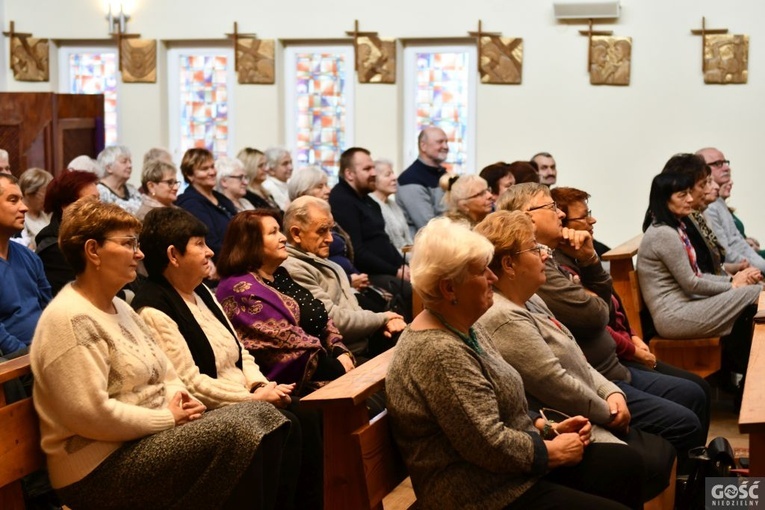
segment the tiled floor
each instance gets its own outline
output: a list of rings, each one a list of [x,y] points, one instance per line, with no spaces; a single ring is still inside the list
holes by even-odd
[[[738,429],[738,412],[734,409],[733,396],[725,391],[713,387],[712,418],[709,431],[708,442],[714,438],[720,436],[726,437],[733,447],[736,453],[736,457],[748,457],[748,434],[741,434]]]

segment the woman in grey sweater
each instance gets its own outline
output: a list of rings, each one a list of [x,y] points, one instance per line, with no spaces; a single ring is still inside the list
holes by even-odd
[[[481,327],[473,324],[493,303],[492,283],[497,279],[488,267],[493,251],[490,243],[462,225],[441,217],[432,221],[417,234],[411,266],[413,285],[426,306],[401,336],[385,382],[394,434],[409,470],[418,501],[423,508],[497,509],[550,508],[641,508],[642,463],[635,453],[620,444],[590,444],[591,424],[580,415],[555,423],[529,416],[522,382],[517,372],[503,360]]]
[[[694,338],[729,335],[747,307],[756,303],[762,288],[758,283],[763,277],[756,268],[746,268],[732,276],[701,273],[697,263],[696,255],[681,220],[691,213],[692,196],[689,191],[693,184],[691,176],[675,173],[661,173],[653,179],[650,195],[649,208],[652,218],[639,247],[637,267],[641,291],[658,333],[665,338]],[[751,339],[751,327],[748,331],[731,338],[724,347],[725,361],[732,371],[745,373]],[[751,320],[751,316],[743,316],[744,320]]]

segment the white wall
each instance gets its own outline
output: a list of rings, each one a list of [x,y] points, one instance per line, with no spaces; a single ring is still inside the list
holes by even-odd
[[[605,243],[616,244],[638,232],[646,204],[650,179],[673,153],[693,150],[715,144],[731,159],[736,184],[732,200],[752,235],[765,240],[765,224],[758,224],[763,176],[757,169],[757,149],[765,104],[765,24],[765,3],[757,0],[622,0],[623,13],[619,22],[599,27],[633,39],[632,78],[630,87],[592,87],[586,69],[587,42],[577,31],[585,25],[556,23],[551,1],[535,0],[433,0],[372,2],[363,0],[329,0],[321,4],[304,0],[247,2],[242,0],[136,0],[129,31],[160,40],[222,39],[238,20],[239,30],[281,40],[342,38],[358,18],[362,30],[374,30],[384,37],[405,39],[462,37],[482,19],[485,30],[524,38],[523,84],[519,86],[478,85],[477,169],[499,160],[525,159],[541,149],[554,153],[560,170],[559,184],[580,187],[592,193],[591,207],[600,219],[596,233]],[[19,31],[33,32],[36,37],[68,39],[104,38],[108,32],[101,0],[0,0],[0,20],[14,20]],[[402,160],[402,76],[396,85],[356,85],[355,144],[370,148],[374,155],[392,157],[400,167],[408,163]],[[153,145],[168,145],[164,69],[164,46],[160,45],[158,84],[123,84],[121,129],[122,139],[138,156]],[[707,17],[708,25],[750,35],[749,84],[715,86],[702,84],[700,37],[690,35],[690,29],[700,26],[702,15]],[[283,142],[282,99],[279,73],[275,86],[236,85],[236,149],[245,145],[263,147]],[[0,74],[0,90],[17,91],[57,90],[57,83],[35,84],[16,82],[5,67]],[[7,55],[7,40],[2,39],[0,52]]]

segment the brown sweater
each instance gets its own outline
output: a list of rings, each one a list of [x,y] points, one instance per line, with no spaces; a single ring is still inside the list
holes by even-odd
[[[517,372],[502,359],[482,328],[476,326],[478,341],[484,352],[479,355],[452,333],[441,330],[412,331],[409,327],[402,333],[386,379],[386,393],[395,438],[403,454],[419,502],[424,509],[454,508],[483,510],[504,508],[527,490],[546,472],[548,460],[544,443],[528,416],[522,381]]]

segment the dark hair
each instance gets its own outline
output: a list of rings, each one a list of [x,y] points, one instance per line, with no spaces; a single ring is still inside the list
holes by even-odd
[[[501,161],[487,166],[482,169],[479,175],[486,180],[489,187],[496,196],[499,192],[499,181],[512,172],[508,164]]]
[[[516,184],[529,183],[527,182],[539,183],[539,177],[537,169],[531,164],[525,161],[516,161],[508,165],[511,173],[514,175]]]
[[[58,239],[60,250],[76,275],[82,274],[86,267],[86,260],[84,252],[84,247],[87,241],[93,239],[101,245],[111,232],[122,230],[135,230],[137,234],[141,232],[141,222],[121,207],[115,204],[100,202],[97,196],[89,196],[76,201],[68,208],[62,219]]]
[[[59,221],[62,219],[62,213],[64,208],[78,200],[82,189],[91,184],[96,184],[99,179],[97,175],[91,172],[75,170],[62,172],[49,183],[46,192],[44,202],[44,211],[52,215],[52,217]]]
[[[264,244],[261,225],[264,217],[272,217],[279,223],[278,213],[269,209],[255,209],[241,212],[234,216],[228,225],[217,261],[216,268],[219,276],[223,278],[234,275],[239,275],[259,269],[263,263]]]
[[[584,202],[586,203],[590,196],[587,192],[571,187],[557,187],[550,190],[551,196],[556,203],[558,208],[568,216],[568,209],[570,205],[575,202]],[[567,218],[562,221],[565,225]]]
[[[652,224],[657,225],[663,224],[673,227],[679,226],[680,222],[676,216],[669,210],[668,203],[673,193],[681,191],[688,190],[695,184],[690,174],[674,172],[669,172],[656,175],[653,179],[650,191],[648,212],[643,224],[643,232]]]
[[[340,180],[345,180],[344,171],[352,167],[353,159],[356,153],[360,152],[367,155],[371,155],[369,150],[359,147],[351,147],[343,152],[340,157],[340,165],[339,172],[338,176]]]
[[[207,148],[190,148],[185,152],[180,165],[181,171],[186,182],[190,183],[189,177],[193,175],[194,170],[207,160],[211,160],[214,161],[214,156]]]
[[[672,156],[666,163],[661,173],[668,173],[673,172],[691,175],[694,185],[698,182],[705,179],[711,174],[711,170],[704,160],[702,156],[689,153],[683,153]]]
[[[183,209],[175,207],[157,207],[148,212],[144,220],[144,225],[140,237],[141,249],[145,256],[143,262],[149,277],[153,279],[160,277],[169,263],[167,252],[168,246],[174,246],[182,256],[185,252],[189,241],[193,237],[205,237],[209,229],[198,219],[190,213]]]

